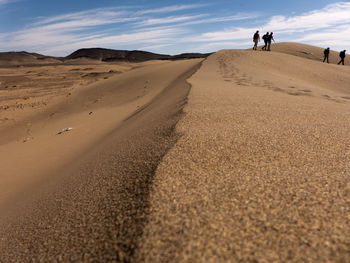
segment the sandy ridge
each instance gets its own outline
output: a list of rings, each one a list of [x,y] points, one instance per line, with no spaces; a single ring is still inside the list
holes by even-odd
[[[201,69],[189,80],[192,86],[188,104],[185,109],[186,114],[176,127],[183,135],[158,166],[151,194],[150,220],[146,227],[137,255],[140,262],[348,262],[350,242],[350,190],[349,177],[350,173],[349,102],[344,98],[350,91],[349,68],[327,65],[285,54],[226,50],[217,53],[206,60]]]
[[[61,104],[46,108],[31,120],[33,139],[23,144],[10,129],[2,138],[5,144],[0,145],[0,154],[6,173],[0,172],[0,262],[271,262],[348,262],[350,242],[350,186],[349,182],[350,168],[349,114],[350,100],[350,67],[320,63],[321,48],[286,43],[275,48],[278,52],[257,52],[238,50],[223,50],[209,57],[197,72],[200,61],[150,62],[77,90]],[[56,136],[57,129],[78,123],[71,132]],[[183,117],[182,109],[186,103],[191,83],[192,87]],[[13,194],[4,198],[6,190]],[[52,155],[52,148],[59,155]]]
[[[13,195],[21,192],[26,185],[31,184],[63,166],[67,165],[78,156],[87,151],[112,131],[126,118],[143,106],[153,100],[165,88],[175,79],[180,76],[182,71],[198,61],[194,60],[189,61],[165,62],[157,61],[144,64],[138,64],[138,67],[93,83],[89,85],[81,85],[72,89],[69,96],[59,97],[57,104],[54,100],[45,107],[34,111],[25,118],[18,119],[10,126],[1,126],[0,151],[0,157],[2,161],[0,168],[0,204]],[[10,113],[15,116],[28,113],[27,109],[21,109],[2,112],[8,117]],[[67,127],[73,128],[70,132],[60,135],[56,133]],[[81,71],[86,74],[84,64]],[[46,89],[56,89],[50,86]],[[109,65],[104,65],[108,70]],[[73,69],[79,69],[78,65]]]
[[[137,114],[127,120],[97,144],[96,148],[88,153],[69,168],[64,168],[55,175],[32,187],[31,199],[27,202],[21,201],[23,205],[19,216],[11,215],[1,223],[0,230],[1,234],[0,245],[1,262],[78,262],[95,262],[130,261],[132,257],[138,238],[142,235],[143,227],[147,220],[148,202],[149,191],[155,169],[163,156],[167,151],[178,140],[178,135],[174,133],[174,127],[181,116],[181,110],[185,104],[190,85],[185,83],[186,79],[197,70],[200,60],[184,62],[178,75],[150,104]]]

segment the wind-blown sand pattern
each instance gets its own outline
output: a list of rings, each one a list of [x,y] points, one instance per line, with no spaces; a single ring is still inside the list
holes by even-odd
[[[94,260],[98,262],[113,261],[130,261],[146,220],[149,191],[155,169],[163,156],[176,140],[178,136],[172,131],[180,116],[190,86],[184,81],[195,72],[202,59],[172,62],[152,62],[133,70],[86,87],[71,98],[37,114],[31,119],[33,124],[33,139],[25,143],[15,140],[1,146],[5,166],[1,167],[2,192],[0,210],[0,248],[1,262],[77,262]],[[57,136],[62,127],[73,127],[72,131]],[[48,113],[59,111],[57,119],[47,120]],[[12,151],[22,157],[17,159],[13,158]],[[8,133],[12,134],[12,130],[18,127],[9,127]]]
[[[349,262],[350,256],[350,162],[349,113],[350,101],[341,98],[350,94],[350,68],[341,68],[278,53],[273,54],[226,50],[213,55],[204,62],[202,68],[188,81],[193,85],[189,98],[189,103],[185,108],[186,115],[177,126],[177,132],[184,134],[165,157],[157,170],[151,195],[150,221],[145,230],[138,253],[138,260],[148,262]]]
[[[121,121],[148,103],[155,97],[181,73],[182,67],[186,68],[186,63],[191,65],[198,62],[195,60],[186,62],[149,62],[144,65],[114,65],[86,66],[80,67],[76,66],[60,69],[47,67],[47,76],[52,78],[47,87],[42,81],[32,77],[31,87],[24,85],[24,89],[30,99],[26,101],[36,100],[40,106],[34,108],[30,103],[20,108],[15,107],[23,100],[15,93],[19,90],[9,91],[10,96],[15,98],[11,100],[4,98],[3,105],[11,105],[9,109],[0,111],[2,117],[5,121],[1,128],[2,135],[0,139],[0,155],[2,162],[0,169],[2,183],[0,187],[0,204],[10,194],[21,191],[21,185],[27,185],[42,176],[62,166],[91,147],[112,130],[121,123]],[[57,82],[58,75],[64,75],[71,79],[72,85],[67,88],[62,86],[56,87],[52,82]],[[73,128],[69,135],[57,136],[58,132],[67,127]],[[106,72],[110,78],[100,77],[89,77],[97,72]],[[46,87],[47,93],[42,92],[42,87]],[[40,68],[41,72],[46,68]],[[176,72],[180,69],[180,73]]]
[[[60,64],[62,75],[72,82],[56,88],[57,96],[40,93],[36,99],[47,104],[37,108],[26,105],[22,108],[13,107],[0,112],[4,124],[1,129],[0,156],[2,160],[0,175],[0,262],[349,262],[350,254],[350,110],[350,67],[320,63],[322,49],[288,43],[276,46],[279,52],[258,52],[239,50],[223,50],[205,59],[114,64],[113,73],[104,62],[96,66],[76,65],[73,71]],[[16,105],[22,93],[13,88],[13,100],[6,98],[7,105]],[[73,75],[85,70],[90,82],[82,85],[83,75]],[[58,131],[69,127],[74,128],[57,136]],[[93,72],[104,72],[102,77],[97,80]],[[42,66],[49,72],[54,66]],[[20,74],[25,68],[17,68],[16,74]]]

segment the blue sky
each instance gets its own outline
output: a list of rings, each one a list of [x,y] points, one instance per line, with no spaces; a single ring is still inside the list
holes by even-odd
[[[57,56],[65,56],[80,48],[99,47],[132,50],[136,49],[167,54],[175,54],[189,52],[212,52],[220,49],[235,48],[248,48],[252,46],[252,35],[258,29],[262,32],[273,31],[277,42],[300,42],[324,47],[329,46],[335,50],[350,49],[350,1],[333,1],[327,0],[307,1],[303,0],[285,1],[272,0],[268,1],[245,0],[187,1],[180,0],[176,1],[158,0],[153,1],[141,0],[118,1],[114,0],[62,0],[58,1],[42,0],[0,0],[0,51],[26,51]]]

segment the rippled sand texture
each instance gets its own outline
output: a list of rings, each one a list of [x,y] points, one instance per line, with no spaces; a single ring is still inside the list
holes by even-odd
[[[204,62],[202,68],[188,81],[193,85],[185,111],[186,115],[177,126],[177,131],[184,135],[169,152],[158,167],[151,196],[150,221],[145,230],[138,253],[139,261],[154,262],[349,262],[350,256],[350,100],[350,67],[323,64],[317,61],[275,52],[261,52],[224,50],[213,55]]]
[[[56,104],[51,101],[50,105],[25,120],[31,123],[32,139],[25,142],[21,140],[24,128],[19,121],[2,131],[2,135],[13,138],[0,146],[1,165],[0,172],[0,262],[132,262],[138,239],[142,236],[144,226],[147,222],[149,203],[149,195],[155,171],[162,158],[178,139],[178,134],[174,133],[174,127],[182,115],[182,110],[191,85],[185,82],[198,68],[202,59],[191,60],[150,62],[105,80],[73,90],[72,95]],[[57,134],[64,127],[72,127],[72,130]]]
[[[0,69],[0,112],[0,262],[227,262],[350,262],[350,67],[321,63],[322,49],[293,43],[273,45],[272,52],[233,50],[223,50],[204,60],[152,61],[141,63],[99,63],[68,65],[32,66]],[[64,128],[73,128],[60,134]],[[332,63],[337,55],[332,53]]]

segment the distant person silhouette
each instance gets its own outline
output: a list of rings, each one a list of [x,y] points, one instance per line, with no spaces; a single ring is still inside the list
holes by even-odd
[[[329,63],[329,59],[330,49],[329,47],[325,49],[324,52],[324,57],[323,64],[327,59],[327,63]]]
[[[259,31],[257,30],[253,37],[253,39],[254,45],[253,50],[257,50],[257,46],[259,41],[260,41],[260,38]]]
[[[267,37],[267,51],[270,51],[271,42],[273,39],[274,43],[275,41],[273,37],[273,32],[271,32]]]
[[[268,31],[265,35],[264,34],[262,38],[264,41],[264,47],[263,45],[262,50],[266,50],[267,46],[267,40],[269,33]]]
[[[343,66],[344,64],[344,60],[346,56],[346,50],[344,50],[340,52],[339,55],[339,57],[342,59],[338,62],[338,66],[341,62]]]

